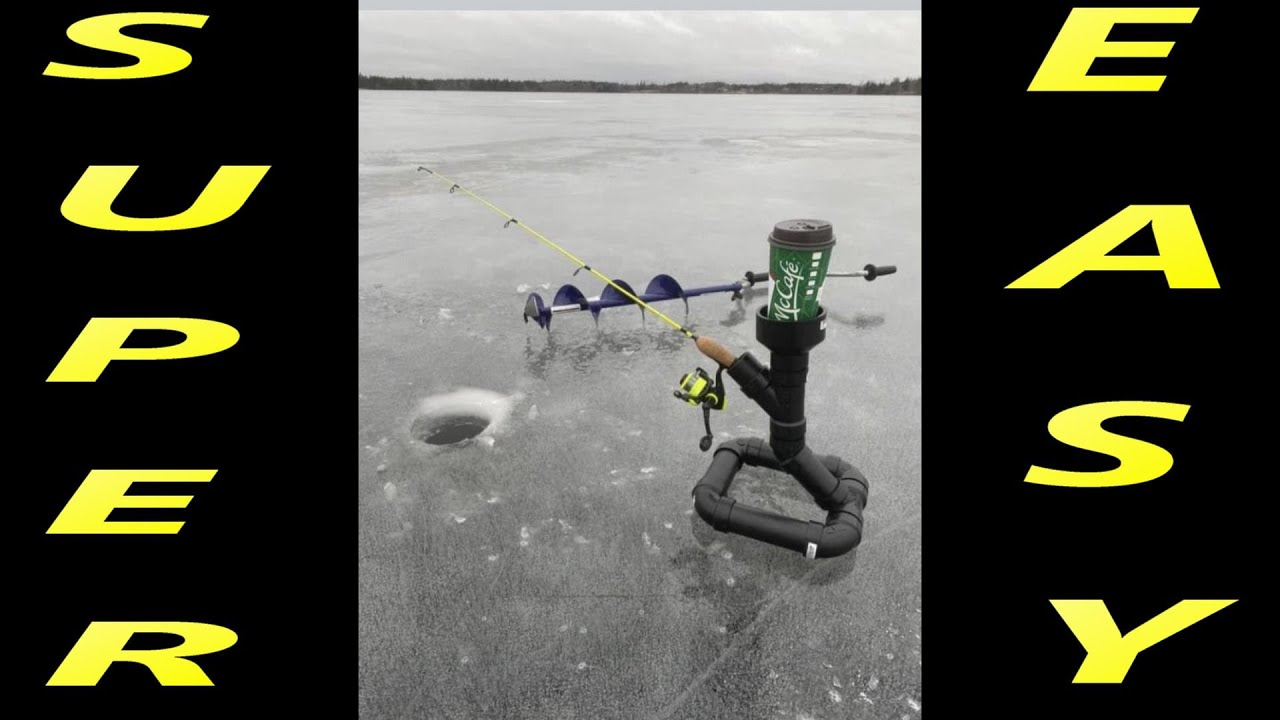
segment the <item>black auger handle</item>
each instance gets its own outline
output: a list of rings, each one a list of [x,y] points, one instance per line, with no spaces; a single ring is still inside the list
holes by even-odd
[[[864,267],[865,277],[867,281],[872,281],[877,277],[883,275],[895,274],[897,269],[895,265],[889,265],[877,266],[873,264],[869,264]]]

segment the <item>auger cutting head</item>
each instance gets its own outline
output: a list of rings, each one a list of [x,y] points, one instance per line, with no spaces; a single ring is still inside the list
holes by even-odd
[[[539,326],[548,331],[552,316],[551,309],[545,306],[540,296],[536,293],[531,293],[528,297],[523,312],[524,322],[527,324],[530,319],[533,319]]]

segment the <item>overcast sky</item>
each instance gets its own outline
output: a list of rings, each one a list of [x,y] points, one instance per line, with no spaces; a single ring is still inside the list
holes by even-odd
[[[920,76],[920,11],[796,12],[489,12],[365,12],[359,14],[359,71],[364,74],[432,78],[488,77],[527,80],[570,79],[627,82],[723,81],[732,82],[861,82]]]

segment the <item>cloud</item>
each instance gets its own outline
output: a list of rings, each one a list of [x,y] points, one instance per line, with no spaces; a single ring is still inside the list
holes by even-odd
[[[423,77],[486,77],[516,79],[574,79],[626,82],[722,81],[735,82],[862,82],[920,75],[921,33],[919,11],[885,12],[509,12],[372,11],[359,13],[359,71],[368,74]]]

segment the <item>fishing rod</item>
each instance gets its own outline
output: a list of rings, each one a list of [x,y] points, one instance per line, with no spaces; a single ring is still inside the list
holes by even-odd
[[[613,285],[606,286],[598,296],[588,297],[575,285],[565,284],[557,290],[549,304],[536,292],[528,295],[523,313],[525,322],[532,320],[549,332],[552,315],[580,311],[589,311],[598,325],[600,312],[605,309],[632,305],[634,301],[615,290]],[[651,303],[681,299],[688,314],[688,298],[715,293],[732,293],[731,300],[741,299],[745,290],[770,280],[769,273],[748,271],[742,279],[729,283],[702,287],[684,288],[671,275],[661,274],[651,278],[643,293],[636,293],[626,281],[619,279],[613,281],[647,303]],[[892,265],[879,266],[870,264],[859,271],[828,272],[826,277],[861,277],[872,282],[876,277],[896,273],[896,267]],[[642,319],[645,312],[641,309]]]
[[[513,224],[578,266],[574,274],[584,269],[598,278],[624,298],[650,312],[675,330],[694,342],[698,350],[724,368],[733,364],[737,358],[727,347],[712,338],[697,335],[691,330],[667,316],[631,291],[580,259],[558,244],[470,189],[439,173],[423,166],[418,166],[418,171],[423,171],[449,185],[450,194],[460,191],[474,199],[505,219],[504,228]]]

